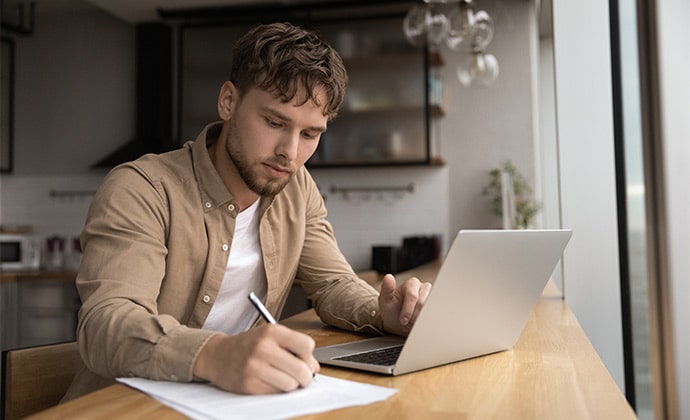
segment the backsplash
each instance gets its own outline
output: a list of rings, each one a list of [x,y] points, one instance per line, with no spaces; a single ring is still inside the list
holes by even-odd
[[[81,232],[93,194],[102,181],[104,174],[87,175],[49,176],[1,176],[0,181],[0,225],[30,225],[37,237],[47,237],[53,235],[58,235],[68,238],[77,237]]]
[[[355,270],[368,270],[371,265],[371,245],[398,245],[404,236],[421,235],[442,235],[442,252],[447,245],[448,203],[448,172],[446,167],[324,169],[311,171],[326,201],[329,212],[328,218],[334,227],[340,248]],[[38,238],[43,241],[50,236],[58,235],[70,240],[80,235],[94,193],[102,181],[104,174],[87,174],[64,176],[23,176],[13,175],[0,177],[0,225],[31,225]]]

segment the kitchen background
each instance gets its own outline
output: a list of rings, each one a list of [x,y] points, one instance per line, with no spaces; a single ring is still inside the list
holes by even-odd
[[[106,171],[89,169],[93,164],[135,136],[135,27],[81,0],[36,1],[35,29],[31,35],[15,37],[15,89],[14,174],[0,176],[0,224],[30,224],[39,236],[60,235],[73,238],[80,232],[91,196],[80,194],[96,189]],[[458,228],[498,227],[501,221],[490,213],[487,201],[480,193],[489,180],[489,171],[508,159],[512,160],[533,186],[539,169],[535,164],[535,101],[529,51],[537,48],[537,26],[528,3],[484,1],[481,6],[495,17],[498,30],[492,43],[492,52],[501,59],[501,75],[492,88],[472,90],[461,87],[455,76],[456,56],[445,53],[446,65],[442,68],[443,104],[453,115],[432,120],[432,153],[448,163],[440,166],[327,169],[314,169],[313,174],[327,200],[331,220],[344,253],[358,270],[369,268],[371,244],[397,244],[407,235],[441,235],[444,249]],[[413,186],[412,192],[345,196],[328,192],[335,186]],[[538,200],[543,192],[538,184],[535,188]]]
[[[460,55],[442,50],[445,63],[439,70],[445,115],[431,119],[431,154],[446,163],[440,165],[313,169],[312,173],[325,197],[340,246],[356,271],[370,268],[372,245],[397,244],[408,235],[441,235],[443,252],[458,229],[499,227],[502,221],[491,213],[482,191],[489,181],[489,171],[510,159],[534,189],[535,199],[543,204],[534,227],[572,227],[576,233],[566,252],[567,299],[616,382],[624,389],[613,148],[612,141],[610,67],[608,7],[604,2],[589,0],[586,4],[562,2],[554,15],[560,28],[560,55],[553,54],[548,1],[528,0],[483,0],[475,2],[495,19],[496,31],[490,50],[498,59],[501,71],[497,81],[488,89],[466,89],[459,84],[455,72]],[[136,136],[136,45],[134,24],[103,11],[93,4],[112,4],[101,0],[37,0],[33,33],[12,36],[15,48],[14,113],[14,171],[0,176],[0,225],[30,225],[40,238],[57,234],[71,239],[80,233],[91,197],[107,171],[90,166]],[[409,191],[374,194],[333,194],[333,187],[410,187]],[[582,31],[582,21],[588,21],[588,31]]]
[[[687,32],[688,3],[681,0],[652,1],[474,0],[495,19],[496,33],[490,48],[502,67],[498,80],[490,89],[464,89],[457,81],[455,70],[459,56],[442,50],[446,63],[439,71],[446,114],[432,121],[432,153],[446,164],[434,166],[313,170],[326,200],[343,251],[357,269],[368,268],[371,244],[396,243],[407,234],[442,234],[444,248],[459,228],[496,227],[501,222],[490,213],[481,192],[488,181],[488,171],[509,158],[524,175],[544,206],[534,226],[573,228],[575,232],[563,259],[563,294],[603,361],[623,391],[636,380],[643,418],[653,418],[648,390],[651,376],[644,349],[649,343],[646,286],[667,287],[671,324],[668,349],[652,341],[657,352],[676,355],[678,395],[687,395],[687,327],[687,265],[682,257],[687,239],[687,207],[682,183],[685,166],[682,160],[687,154],[687,120],[680,114],[687,109],[687,78],[688,56],[683,45]],[[15,46],[14,117],[14,173],[0,175],[0,224],[29,224],[43,237],[58,233],[69,238],[79,234],[92,192],[101,181],[105,171],[89,169],[93,163],[133,138],[135,131],[136,75],[134,22],[102,11],[128,5],[134,10],[147,3],[142,0],[36,0],[35,26],[29,35],[11,34]],[[619,217],[625,210],[617,207],[617,192],[638,204],[650,201],[637,177],[617,186],[615,149],[620,146],[621,132],[614,124],[622,100],[616,88],[624,88],[626,137],[636,128],[635,114],[640,63],[655,58],[635,55],[639,47],[637,21],[655,21],[658,34],[646,34],[645,41],[660,41],[658,74],[663,112],[660,137],[669,164],[664,173],[670,209],[663,224],[671,238],[667,279],[647,282],[644,247],[620,248]],[[644,317],[634,319],[635,347],[643,347],[640,369],[629,376],[630,344],[623,344],[625,313],[631,309]],[[362,196],[331,194],[332,186],[413,186],[410,193]],[[626,264],[619,257],[632,259],[633,305],[627,308],[621,285],[630,282],[622,272]],[[5,290],[6,282],[2,283],[0,310],[18,305]],[[626,139],[626,164],[630,170],[630,155],[643,152]],[[47,284],[21,295],[36,301]],[[3,0],[3,21],[9,9],[17,0]],[[623,64],[616,48],[616,35],[623,44]],[[643,246],[646,232],[630,230]],[[45,315],[27,306],[27,317]],[[640,218],[640,206],[628,215]],[[622,65],[623,85],[616,72]],[[3,72],[7,65],[3,41]],[[614,7],[618,5],[623,13],[616,17]],[[645,13],[642,5],[659,13]]]

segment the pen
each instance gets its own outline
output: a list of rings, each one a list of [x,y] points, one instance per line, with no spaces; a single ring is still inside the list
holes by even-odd
[[[259,312],[266,322],[273,324],[277,323],[275,319],[264,305],[260,299],[256,296],[254,292],[250,292],[248,297],[251,302]],[[311,375],[315,379],[316,374],[315,372]]]
[[[276,320],[274,318],[261,301],[254,293],[255,292],[250,292],[248,297],[252,304],[253,304],[267,323],[276,324]]]

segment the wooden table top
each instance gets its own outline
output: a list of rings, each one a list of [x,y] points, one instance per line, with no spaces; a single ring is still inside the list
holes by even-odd
[[[533,312],[516,346],[511,350],[395,377],[324,366],[320,373],[334,377],[400,389],[397,393],[386,401],[301,417],[301,419],[417,419],[421,418],[454,419],[636,419],[635,414],[595,351],[576,319],[553,284],[549,283]],[[31,418],[40,419],[75,418],[180,419],[185,417],[142,393],[120,383],[42,412]],[[319,321],[312,309],[287,319],[281,323],[311,335],[319,346],[354,340],[362,337],[326,326]]]

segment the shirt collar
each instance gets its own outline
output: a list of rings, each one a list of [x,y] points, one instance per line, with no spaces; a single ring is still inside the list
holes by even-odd
[[[237,206],[233,196],[228,190],[219,175],[211,159],[208,151],[208,147],[217,141],[221,131],[223,123],[219,121],[207,125],[197,137],[195,141],[188,146],[191,150],[195,175],[200,191],[203,206],[205,211],[209,211],[215,208],[233,203]],[[275,197],[262,197],[259,209],[262,214],[274,201]]]
[[[195,177],[200,190],[202,202],[205,212],[229,202],[234,201],[232,196],[224,184],[211,160],[207,147],[214,143],[218,139],[222,126],[222,122],[215,122],[206,126],[197,137],[195,141],[188,146],[191,150]]]

